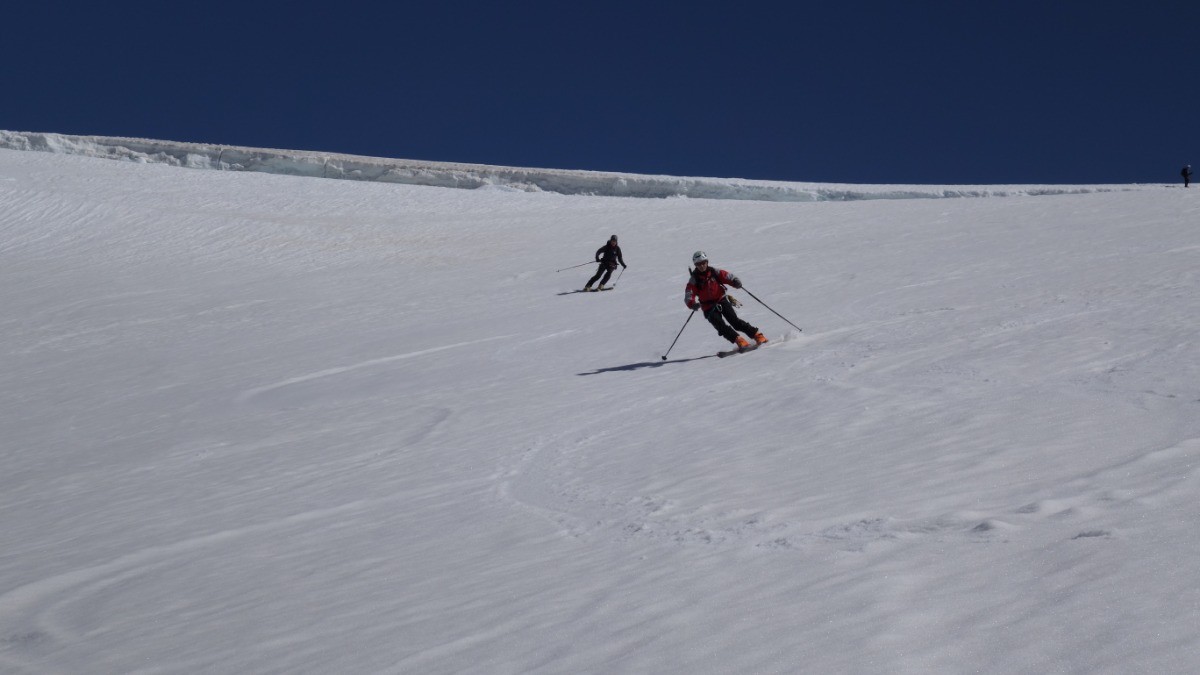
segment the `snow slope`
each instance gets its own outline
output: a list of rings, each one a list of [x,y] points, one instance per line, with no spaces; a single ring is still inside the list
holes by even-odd
[[[1147,187],[1059,196],[801,202],[621,199],[492,188],[466,190],[177,168],[72,155],[0,150],[0,672],[11,673],[747,673],[1191,673],[1200,669],[1200,534],[1200,392],[1198,191]],[[728,360],[711,357],[726,344],[700,319],[690,321],[666,362],[660,358],[688,316],[681,297],[692,250],[739,274],[752,293],[805,329],[799,334],[742,292],[743,315],[772,338],[770,347]],[[615,232],[630,264],[612,293],[575,294],[593,268],[554,271],[584,261]]]

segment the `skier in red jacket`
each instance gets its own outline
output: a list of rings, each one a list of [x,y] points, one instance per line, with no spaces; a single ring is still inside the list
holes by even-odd
[[[692,272],[685,290],[685,304],[692,310],[701,309],[705,317],[716,329],[720,335],[736,345],[740,349],[747,349],[751,344],[736,332],[741,331],[755,340],[756,346],[769,341],[758,329],[737,316],[733,303],[725,291],[725,285],[741,288],[742,284],[736,276],[726,270],[710,268],[707,254],[702,251],[696,251],[692,258],[695,268]]]

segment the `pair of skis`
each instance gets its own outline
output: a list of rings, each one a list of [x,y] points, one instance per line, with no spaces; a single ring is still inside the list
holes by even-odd
[[[736,348],[731,350],[718,352],[717,355],[719,358],[723,358],[734,355],[756,350],[761,344],[750,344],[745,347]]]

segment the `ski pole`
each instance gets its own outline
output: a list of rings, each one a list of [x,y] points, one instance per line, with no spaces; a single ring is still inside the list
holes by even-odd
[[[624,268],[623,266],[621,272],[618,273],[618,276],[616,280],[614,280],[611,287],[614,288],[625,270],[625,266]]]
[[[741,290],[743,290],[753,298],[777,316],[799,331],[803,330],[781,315],[765,303],[743,286]]]
[[[581,264],[570,267],[560,269],[555,272],[559,272],[580,267],[591,264],[595,264],[595,261],[590,261]]]
[[[672,344],[668,349],[666,354],[662,355],[662,360],[666,360],[669,353],[674,346],[681,335],[686,326],[692,317],[696,312],[692,310],[688,316]]]

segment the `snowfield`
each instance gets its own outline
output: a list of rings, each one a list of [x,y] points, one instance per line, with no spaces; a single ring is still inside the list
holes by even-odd
[[[467,189],[176,167],[162,142],[120,162],[79,140],[0,153],[0,673],[1195,673],[1200,665],[1200,353],[1200,190],[1161,186],[836,186],[786,184],[772,194],[809,194],[811,199],[647,199],[573,195],[495,180]],[[699,317],[689,322],[666,361],[661,358],[688,317],[682,293],[694,249],[742,277],[748,291],[803,328],[799,333],[743,292],[741,314],[772,340],[755,353],[716,359],[727,344]],[[592,253],[615,232],[629,266],[610,293],[573,294],[593,272]],[[744,181],[703,179],[707,196],[739,194]],[[560,172],[558,185],[584,185],[573,172]]]

